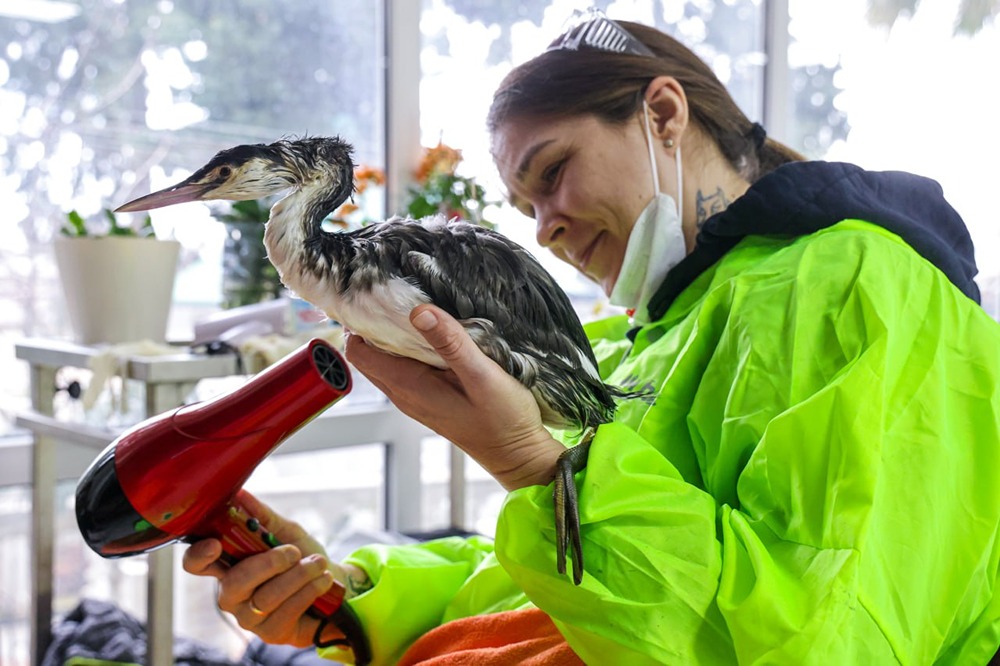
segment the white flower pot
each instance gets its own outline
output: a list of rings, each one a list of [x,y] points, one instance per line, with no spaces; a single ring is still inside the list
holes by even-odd
[[[180,242],[152,238],[112,237],[57,237],[54,243],[55,256],[76,341],[82,344],[119,343],[146,340],[164,343],[180,249]]]

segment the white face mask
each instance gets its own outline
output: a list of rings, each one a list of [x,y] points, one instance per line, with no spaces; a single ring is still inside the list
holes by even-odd
[[[651,167],[654,190],[653,198],[639,216],[631,231],[620,272],[609,298],[611,304],[634,310],[636,323],[647,323],[647,305],[671,268],[677,265],[686,255],[686,245],[682,227],[681,216],[683,196],[680,145],[676,151],[678,201],[674,201],[670,195],[660,192],[657,167],[652,145],[648,106],[644,100],[645,127],[644,131]]]

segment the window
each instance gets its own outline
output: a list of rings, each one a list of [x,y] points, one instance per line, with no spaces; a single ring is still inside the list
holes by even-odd
[[[34,0],[0,3],[0,207],[4,232],[0,240],[0,382],[0,435],[10,432],[9,412],[27,406],[28,377],[26,364],[14,358],[13,344],[24,336],[69,338],[69,327],[50,246],[68,210],[77,209],[85,218],[185,176],[220,149],[243,143],[267,143],[288,134],[338,134],[351,139],[359,161],[381,162],[384,149],[382,77],[382,3],[363,0],[216,3],[161,0]],[[217,308],[221,297],[223,226],[212,219],[207,206],[192,204],[152,215],[157,234],[184,243],[170,326],[180,336],[189,335],[191,322]],[[68,612],[81,592],[118,600],[124,607],[142,618],[145,595],[145,558],[104,561],[89,551],[79,537],[72,511],[73,484],[59,485],[57,561],[67,563],[57,574],[55,612]],[[30,607],[28,536],[30,495],[23,486],[0,487],[0,521],[9,528],[0,542],[0,624],[0,663],[28,663]],[[239,657],[247,639],[215,610],[213,582],[178,574],[177,608],[197,609],[178,618],[177,633],[207,640]],[[321,466],[372,469],[382,458],[364,450],[354,453],[350,463],[312,459]],[[301,514],[302,501],[285,491],[273,501],[309,524],[314,514]],[[264,473],[284,466],[286,476],[302,465],[290,459],[274,461]],[[353,489],[347,502],[377,502],[371,492]],[[320,499],[337,506],[346,496]],[[363,511],[355,511],[364,520],[377,520]]]
[[[941,183],[946,198],[964,218],[975,244],[983,306],[994,318],[1000,319],[1000,240],[996,220],[994,155],[1000,151],[1000,132],[996,128],[996,110],[1000,104],[1000,89],[988,81],[995,79],[995,63],[1000,62],[1000,31],[995,23],[971,4],[954,2],[891,2],[790,0],[789,66],[809,76],[792,79],[794,108],[787,134],[794,146],[814,157],[852,162],[873,170],[905,170],[932,178]]]
[[[0,210],[4,210],[4,232],[0,245],[0,342],[3,383],[0,388],[8,404],[23,405],[27,381],[24,365],[13,358],[12,343],[21,336],[69,337],[68,322],[50,248],[67,211],[75,208],[86,218],[187,175],[220,149],[243,143],[267,143],[289,134],[342,134],[355,145],[358,161],[381,162],[384,148],[380,56],[382,48],[381,4],[365,0],[215,3],[175,3],[170,0],[81,0],[75,2],[40,0],[29,3],[4,3],[0,11]],[[169,328],[179,337],[190,334],[190,321],[216,308],[220,300],[223,226],[211,218],[208,206],[190,205],[153,213],[158,236],[178,238],[184,245]]]
[[[754,1],[652,3],[641,0],[532,2],[521,0],[478,2],[474,0],[423,0],[420,28],[422,38],[420,108],[421,141],[425,145],[434,145],[439,139],[463,151],[465,172],[481,179],[493,199],[502,199],[502,190],[489,153],[484,123],[493,93],[510,68],[541,52],[560,32],[573,10],[596,6],[606,11],[610,17],[655,25],[685,42],[707,61],[725,83],[750,118],[761,118],[764,56],[762,3]],[[494,215],[503,232],[530,249],[577,302],[581,315],[585,320],[605,311],[606,299],[594,285],[536,245],[533,223],[507,206]]]

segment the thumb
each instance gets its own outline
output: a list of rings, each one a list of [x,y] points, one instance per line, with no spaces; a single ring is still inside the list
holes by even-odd
[[[433,305],[426,304],[418,306],[411,311],[410,318],[411,323],[452,369],[468,365],[478,350],[466,331],[457,321],[445,312]]]

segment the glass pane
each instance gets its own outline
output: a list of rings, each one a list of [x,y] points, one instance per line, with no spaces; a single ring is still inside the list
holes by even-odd
[[[447,440],[436,436],[423,440],[421,450],[421,460],[422,518],[420,528],[426,532],[445,530],[467,531],[493,537],[500,508],[507,494],[501,485],[470,457],[455,448]],[[451,474],[454,470],[454,458],[457,454],[461,462],[461,482],[452,487]],[[460,508],[453,510],[452,499],[461,504]],[[460,497],[451,497],[453,493],[461,493]]]
[[[485,119],[494,91],[510,68],[541,52],[560,31],[573,10],[596,6],[605,10],[610,17],[653,24],[684,41],[710,64],[751,118],[760,118],[763,63],[762,3],[754,0],[734,0],[667,3],[630,0],[587,2],[506,0],[423,0],[420,103],[422,144],[433,147],[439,140],[462,151],[464,160],[459,172],[476,178],[488,190],[490,199],[499,200],[502,191],[488,152]],[[576,302],[582,318],[592,318],[604,299],[595,286],[570,267],[549,256],[534,240],[534,224],[505,205],[501,211],[492,214],[503,232],[531,250],[541,260]]]
[[[975,241],[984,307],[996,318],[1000,318],[1000,232],[996,223],[995,174],[992,158],[1000,149],[1000,133],[996,129],[996,110],[1000,104],[1000,90],[994,83],[1000,55],[1000,30],[995,22],[985,22],[978,3],[922,2],[911,12],[912,2],[857,0],[790,0],[790,65],[797,73],[791,136],[797,137],[797,147],[813,157],[851,162],[872,170],[904,170],[930,177],[941,183],[946,197],[964,218]]]
[[[224,3],[159,0],[33,0],[27,3],[0,1],[0,225],[0,393],[6,408],[0,415],[0,432],[9,428],[6,418],[27,403],[27,364],[14,358],[13,342],[25,336],[67,338],[70,329],[50,245],[69,209],[88,217],[187,175],[220,149],[243,143],[270,142],[283,136],[340,134],[355,144],[357,160],[380,162],[383,151],[381,46],[382,40],[381,3],[364,0],[274,2],[259,0]],[[381,524],[383,468],[380,446],[330,455],[353,456],[350,463],[313,457],[312,469],[326,469],[326,494],[317,493],[307,502],[266,474],[276,470],[297,492],[306,490],[293,459],[272,461],[256,479],[264,496],[327,538],[343,519],[337,507],[368,524]],[[145,614],[145,558],[105,561],[89,551],[80,538],[72,508],[73,484],[61,484],[58,497],[55,613],[66,612],[80,594],[104,595],[141,617]],[[224,230],[204,206],[190,204],[152,216],[158,235],[180,239],[184,246],[174,297],[170,335],[182,337],[191,333],[184,325],[218,307],[221,291]],[[0,541],[0,616],[0,663],[27,663],[30,608],[29,489],[0,487],[0,517],[7,529]],[[247,639],[238,628],[232,631],[215,606],[215,582],[177,572],[178,634],[200,636],[240,658]],[[353,485],[329,484],[329,463],[333,469],[351,468]],[[308,506],[329,506],[331,514],[310,513]]]
[[[99,219],[101,211],[187,175],[222,148],[244,143],[269,142],[287,135],[342,134],[355,144],[359,161],[381,161],[383,146],[380,3],[365,0],[219,3],[160,0],[80,0],[75,3],[49,0],[28,3],[4,2],[0,8],[0,203],[4,232],[0,245],[0,330],[4,395],[24,396],[27,375],[10,351],[10,342],[20,336],[69,337],[68,319],[51,252],[51,242],[70,208]],[[183,245],[168,334],[177,339],[190,335],[190,323],[218,306],[221,298],[223,226],[209,215],[208,206],[190,204],[153,213],[157,235],[177,238]]]

